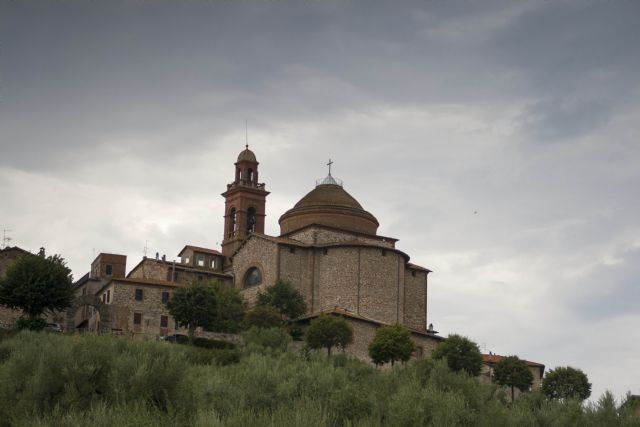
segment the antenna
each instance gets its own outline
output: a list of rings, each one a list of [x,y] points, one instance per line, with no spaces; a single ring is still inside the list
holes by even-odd
[[[248,121],[249,120],[245,119],[245,124],[246,140],[246,144],[245,146],[247,150],[248,148]]]
[[[7,229],[3,229],[3,236],[2,245],[2,249],[6,248],[13,239],[7,234],[13,230]]]
[[[147,240],[145,240],[145,245],[143,249],[144,258],[145,257],[147,256],[148,246],[149,241]]]

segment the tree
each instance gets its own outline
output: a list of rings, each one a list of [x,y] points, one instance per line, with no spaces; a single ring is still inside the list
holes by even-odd
[[[180,323],[188,327],[189,340],[192,344],[195,330],[198,327],[215,332],[237,332],[244,315],[244,303],[242,297],[236,289],[229,287],[218,281],[210,281],[206,282],[196,281],[189,285],[176,290],[167,304],[170,314]]]
[[[308,347],[313,349],[326,348],[329,356],[331,355],[331,349],[336,346],[342,348],[352,342],[353,338],[353,330],[343,318],[329,315],[322,315],[312,321],[306,331],[305,336],[305,341]]]
[[[22,310],[28,317],[22,324],[43,326],[43,322],[37,319],[47,311],[63,310],[72,304],[74,297],[74,291],[71,272],[61,256],[56,255],[45,257],[42,251],[40,256],[30,255],[22,256],[10,265],[4,278],[0,280],[0,304],[10,308]]]
[[[591,383],[589,383],[587,376],[583,371],[570,367],[558,367],[548,372],[545,376],[542,383],[542,392],[548,397],[552,399],[576,399],[583,400],[588,398],[591,393]]]
[[[380,365],[389,362],[393,365],[397,361],[406,362],[410,357],[415,347],[409,331],[401,326],[397,324],[392,326],[383,326],[377,329],[373,340],[369,343],[368,352],[372,360],[376,365]]]
[[[275,327],[281,327],[283,323],[280,313],[274,308],[270,306],[257,306],[245,314],[244,323],[245,330],[254,327],[261,329],[267,329]]]
[[[446,359],[447,364],[452,371],[457,372],[464,371],[473,376],[479,376],[482,365],[482,356],[479,348],[477,344],[464,336],[452,334],[443,342],[439,344],[432,354],[433,359]]]
[[[304,298],[301,293],[288,282],[284,281],[277,281],[275,284],[267,288],[264,293],[258,293],[256,301],[258,306],[270,306],[275,308],[284,318],[293,319],[299,317],[306,312],[307,308]]]
[[[495,366],[493,372],[493,379],[497,384],[510,387],[511,389],[511,399],[513,403],[515,397],[514,392],[514,388],[517,388],[521,391],[526,391],[531,387],[533,380],[533,376],[526,362],[520,359],[516,356],[508,356],[499,361]]]

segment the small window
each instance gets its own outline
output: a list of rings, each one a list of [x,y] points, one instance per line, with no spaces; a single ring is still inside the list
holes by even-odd
[[[323,251],[323,254],[326,255],[328,254],[328,250],[326,247]]]
[[[161,315],[160,318],[160,327],[165,328],[169,327],[168,326],[168,316],[164,315]]]
[[[197,258],[197,265],[200,267],[204,267],[205,265],[205,259],[203,255],[198,255]]]
[[[387,252],[384,248],[382,251],[382,256],[386,256],[387,254]]]
[[[142,301],[143,299],[143,290],[141,289],[136,289],[135,292],[135,300],[138,301]]]
[[[412,276],[415,277],[416,277],[416,271],[414,271],[416,270],[412,271]]]
[[[183,263],[185,264],[189,264],[190,260],[190,258],[188,257],[184,257],[182,260]]]
[[[289,252],[293,254],[295,254],[296,250],[295,247],[291,246],[293,247],[289,247]]]
[[[248,287],[255,286],[261,283],[262,282],[262,278],[260,270],[256,267],[252,267],[246,272],[244,282],[244,287]]]
[[[212,257],[211,263],[211,267],[212,269],[216,269],[216,257],[214,257],[213,259]]]
[[[107,290],[106,298],[106,302],[109,303],[110,303],[111,299],[111,294],[110,290]]]
[[[101,297],[101,300],[104,304],[106,301],[106,294],[103,293]]]
[[[180,275],[178,271],[174,271],[173,276],[173,281],[175,282],[179,282],[180,279]]]
[[[162,292],[162,302],[163,304],[167,304],[169,300],[170,295],[169,292]]]
[[[142,314],[140,313],[134,313],[134,317],[133,322],[134,320],[134,325],[141,325],[142,321]]]
[[[110,264],[106,264],[105,274],[110,276],[111,275],[112,275],[113,270],[113,266]]]

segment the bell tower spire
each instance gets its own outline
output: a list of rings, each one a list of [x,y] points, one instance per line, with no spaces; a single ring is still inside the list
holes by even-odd
[[[241,244],[244,239],[254,232],[264,234],[266,196],[270,193],[265,190],[265,183],[258,183],[258,162],[253,152],[248,149],[248,140],[244,149],[238,156],[235,166],[235,180],[227,186],[227,191],[221,194],[225,199],[225,213],[224,238],[222,244],[222,254],[229,258]]]

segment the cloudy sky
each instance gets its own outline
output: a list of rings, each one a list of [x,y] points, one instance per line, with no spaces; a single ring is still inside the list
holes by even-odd
[[[87,272],[95,253],[126,253],[131,268],[143,256],[143,248],[174,258],[185,243],[218,248],[222,233],[223,192],[233,177],[233,161],[244,147],[246,119],[250,145],[260,161],[260,177],[268,186],[267,233],[279,234],[278,217],[312,188],[316,179],[325,175],[328,158],[334,159],[334,175],[381,222],[380,234],[400,238],[398,245],[415,263],[431,268],[428,317],[442,334],[461,333],[474,339],[487,351],[516,355],[554,367],[569,365],[583,369],[590,377],[596,397],[609,388],[619,397],[628,390],[640,395],[640,78],[640,2],[631,0],[490,2],[428,0],[392,2],[340,0],[331,1],[43,2],[1,0],[0,17],[0,229],[9,229],[13,244],[35,252],[41,246],[66,257],[76,279]]]

